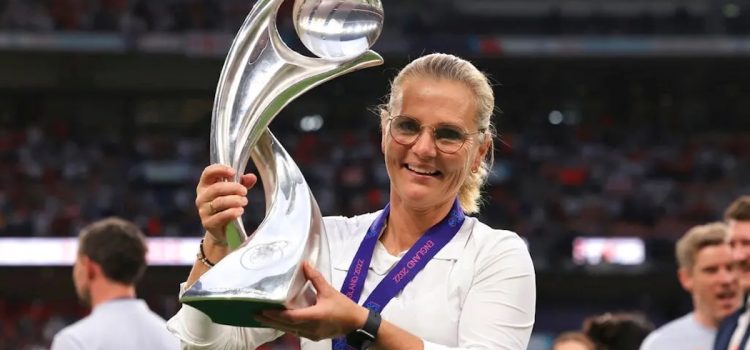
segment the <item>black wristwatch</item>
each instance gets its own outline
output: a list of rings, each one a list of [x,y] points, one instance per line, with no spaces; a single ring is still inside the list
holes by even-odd
[[[359,350],[364,350],[369,348],[374,342],[377,336],[377,333],[381,323],[381,317],[379,313],[372,310],[369,310],[368,316],[363,327],[355,330],[346,335],[346,341],[349,346]]]

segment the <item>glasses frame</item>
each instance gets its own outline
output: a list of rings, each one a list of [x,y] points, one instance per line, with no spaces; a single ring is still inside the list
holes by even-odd
[[[459,129],[461,134],[464,138],[462,143],[455,151],[451,152],[444,151],[437,143],[437,129],[441,126],[431,126],[425,125],[415,118],[403,115],[398,115],[387,118],[388,126],[388,131],[392,139],[397,143],[403,146],[412,146],[417,142],[422,135],[425,128],[429,128],[432,129],[432,137],[435,148],[441,152],[447,154],[454,154],[460,151],[467,142],[475,135],[485,133],[487,129],[485,128],[481,128],[474,132],[468,132],[457,126],[453,125]],[[415,121],[420,127],[419,131],[415,139],[409,143],[401,143],[393,134],[392,128],[393,120],[398,118],[406,118]]]

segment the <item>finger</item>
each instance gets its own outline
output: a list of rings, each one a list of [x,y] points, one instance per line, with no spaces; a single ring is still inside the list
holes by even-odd
[[[306,308],[286,310],[268,310],[261,313],[266,317],[274,321],[292,326],[297,326],[312,322],[317,322],[321,318],[319,308],[315,306],[311,306]]]
[[[205,228],[213,233],[214,232],[222,231],[225,226],[230,222],[235,219],[241,216],[244,212],[244,208],[234,208],[222,211],[204,219],[202,223]]]
[[[241,176],[241,184],[244,186],[248,189],[252,188],[257,182],[257,177],[255,174],[249,173]]]
[[[230,195],[228,196],[224,196],[218,197],[207,203],[207,205],[203,205],[199,210],[203,210],[209,215],[213,215],[220,212],[228,209],[245,207],[248,203],[248,199],[244,196],[234,195]]]
[[[307,279],[310,280],[316,290],[319,294],[321,293],[330,291],[332,288],[319,271],[316,270],[309,262],[305,261],[303,264],[303,271]]]
[[[258,314],[253,318],[257,321],[261,323],[266,326],[279,330],[292,334],[299,336],[300,332],[306,332],[298,326],[296,326],[280,321]]]
[[[235,195],[243,197],[247,195],[247,188],[238,183],[229,181],[230,182],[222,182],[216,183],[198,190],[195,202],[197,208],[200,208],[207,203],[214,201],[217,197]],[[217,205],[214,202],[213,206]]]
[[[299,317],[294,314],[288,313],[292,310],[265,310],[262,312],[262,316],[275,322],[281,323],[290,326],[297,325],[308,322],[310,320]]]
[[[201,188],[223,180],[231,178],[235,176],[236,172],[233,168],[222,164],[212,164],[205,168],[201,175],[198,186],[198,188]]]
[[[264,326],[270,328],[294,335],[296,335],[296,331],[291,328],[275,322],[271,320],[265,319],[260,317],[256,317],[255,320]]]

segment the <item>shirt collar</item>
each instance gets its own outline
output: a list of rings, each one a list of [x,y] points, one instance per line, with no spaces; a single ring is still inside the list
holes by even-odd
[[[462,253],[468,241],[475,222],[474,218],[467,216],[458,232],[433,258],[437,260],[458,260]],[[369,228],[370,223],[360,228],[356,235],[353,235],[351,239],[344,243],[344,251],[333,258],[334,262],[333,265],[336,270],[348,270],[363,238]],[[371,267],[376,274],[383,275],[392,267],[392,264],[382,265],[374,262]],[[379,212],[371,216],[370,222],[376,218]]]

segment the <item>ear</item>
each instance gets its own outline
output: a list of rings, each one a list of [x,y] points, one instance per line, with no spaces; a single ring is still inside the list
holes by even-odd
[[[484,135],[484,139],[482,143],[479,147],[478,151],[475,158],[472,163],[472,166],[470,170],[478,169],[482,161],[486,156],[490,149],[492,144],[492,136],[488,133]]]
[[[81,259],[82,267],[88,280],[92,280],[96,278],[101,274],[101,267],[87,256],[82,256]]]
[[[691,272],[685,268],[679,268],[678,271],[677,276],[678,274],[678,279],[683,288],[684,289],[689,292],[692,292],[693,286],[693,281]]]

